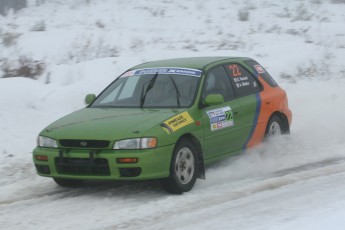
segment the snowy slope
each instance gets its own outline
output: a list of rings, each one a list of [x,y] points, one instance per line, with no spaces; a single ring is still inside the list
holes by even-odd
[[[345,3],[340,0],[279,1],[259,0],[255,1],[197,0],[182,1],[86,0],[52,0],[38,1],[30,0],[27,8],[0,18],[0,66],[6,61],[16,61],[21,55],[46,63],[46,69],[37,81],[22,77],[0,79],[0,229],[209,229],[344,229],[345,203],[345,137],[344,106],[345,90]],[[194,189],[190,192],[181,196],[169,195],[162,191],[157,181],[91,183],[82,188],[74,189],[59,188],[50,179],[38,177],[32,164],[31,152],[35,145],[38,132],[55,119],[83,107],[83,98],[88,93],[98,93],[117,76],[131,66],[147,61],[166,58],[196,56],[248,56],[257,59],[277,80],[288,93],[290,106],[293,112],[293,123],[290,136],[277,139],[270,143],[265,143],[239,156],[220,163],[207,169],[206,180],[198,180]],[[5,45],[3,38],[5,33],[20,34],[13,45]],[[41,31],[36,29],[43,24],[45,28]]]

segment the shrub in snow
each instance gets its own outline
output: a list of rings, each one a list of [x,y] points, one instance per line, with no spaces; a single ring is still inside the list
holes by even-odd
[[[105,24],[101,21],[100,20],[96,21],[95,25],[100,28],[102,29],[105,28]]]
[[[334,58],[334,56],[330,53],[325,53],[323,57],[321,59],[315,60],[310,60],[307,62],[298,66],[296,72],[292,74],[293,76],[289,74],[284,73],[280,74],[280,78],[288,81],[293,83],[297,82],[298,79],[317,79],[328,80],[336,76],[340,76],[341,77],[338,72],[333,72],[330,68],[330,64]]]
[[[44,21],[43,20],[38,22],[31,28],[31,31],[44,31],[46,30],[46,26]]]
[[[143,40],[142,40],[138,38],[134,38],[131,43],[130,48],[136,52],[140,52],[142,51],[144,46],[145,46]]]
[[[36,79],[44,72],[45,68],[45,63],[42,61],[33,60],[33,59],[23,56],[16,60],[10,60],[6,59],[0,60],[0,67],[3,73],[3,78],[14,77],[27,77],[32,79]]]
[[[165,13],[165,9],[154,9],[150,10],[152,17],[164,17]]]
[[[115,57],[119,56],[119,52],[118,48],[114,45],[112,46],[108,44],[105,43],[103,38],[96,39],[92,39],[92,37],[86,39],[78,38],[72,43],[72,46],[68,54],[69,59],[74,61],[75,62],[79,63],[79,62],[91,60],[99,58],[111,57]]]
[[[332,3],[337,4],[345,4],[345,0],[331,0]]]
[[[301,65],[297,67],[297,72],[296,76],[300,78],[313,78],[317,77],[319,79],[328,79],[332,76],[331,71],[329,68],[329,64],[326,63],[325,60],[319,61],[321,62],[316,62],[313,60],[311,60],[308,64],[305,65]]]
[[[44,2],[47,0],[35,0],[35,5],[37,6],[39,6],[46,3]]]
[[[273,25],[264,32],[269,33],[273,33],[280,34],[281,32],[282,27],[281,29],[281,27],[275,24],[276,25]]]
[[[314,14],[309,13],[306,6],[302,3],[299,5],[298,5],[295,11],[295,15],[293,19],[291,20],[294,21],[310,21],[312,19],[313,15]]]
[[[241,21],[248,21],[249,19],[249,11],[245,9],[242,9],[238,11],[238,19]]]
[[[217,47],[216,50],[236,50],[245,48],[246,46],[245,42],[241,39],[240,40],[239,38],[235,40],[223,39],[219,42]]]
[[[17,39],[22,35],[20,33],[12,32],[8,32],[1,34],[1,36],[2,44],[6,47],[8,47],[16,44],[17,43]]]
[[[182,48],[193,51],[195,52],[198,51],[198,50],[195,44],[194,43],[190,43],[186,45]]]
[[[288,7],[284,7],[282,12],[276,14],[277,17],[286,18],[290,18],[291,16],[291,15],[290,11]]]
[[[312,0],[311,2],[314,4],[321,4],[321,0]]]
[[[19,10],[26,7],[27,5],[27,1],[25,0],[0,0],[0,15],[6,16],[9,10],[11,10],[11,9],[15,11]]]

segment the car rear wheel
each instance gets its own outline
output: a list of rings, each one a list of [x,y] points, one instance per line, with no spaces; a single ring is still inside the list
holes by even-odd
[[[278,136],[284,133],[283,123],[281,119],[278,115],[273,115],[270,119],[267,125],[265,135],[268,138],[276,136]]]
[[[170,177],[163,180],[163,188],[170,193],[176,194],[180,194],[190,191],[193,187],[196,181],[197,177],[197,156],[195,147],[187,140],[183,140],[178,143],[175,148],[172,159],[170,169]]]
[[[77,187],[83,184],[84,181],[83,180],[69,179],[53,178],[53,179],[55,182],[57,184],[64,187]]]

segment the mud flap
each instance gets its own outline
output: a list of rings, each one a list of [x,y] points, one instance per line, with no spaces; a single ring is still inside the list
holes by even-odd
[[[205,173],[205,169],[203,156],[202,152],[199,151],[198,156],[198,178],[202,179],[206,179]]]

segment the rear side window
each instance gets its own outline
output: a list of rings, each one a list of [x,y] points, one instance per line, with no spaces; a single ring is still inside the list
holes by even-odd
[[[229,64],[224,66],[229,76],[231,82],[233,86],[235,94],[237,97],[241,97],[257,93],[261,91],[261,86],[259,82],[253,77],[253,75],[240,65],[238,64]]]
[[[245,61],[248,65],[254,72],[255,73],[259,74],[265,81],[267,83],[272,87],[277,87],[278,85],[277,83],[273,78],[260,64],[253,60],[249,60],[251,61]]]

